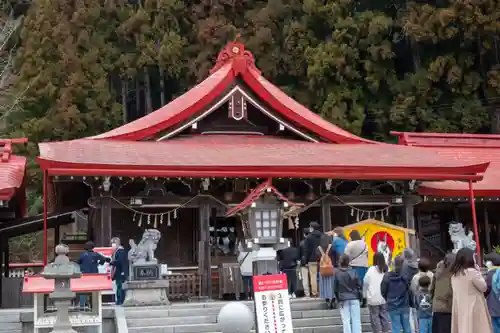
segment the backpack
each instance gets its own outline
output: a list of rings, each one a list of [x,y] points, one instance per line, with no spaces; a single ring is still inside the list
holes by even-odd
[[[419,298],[418,308],[421,310],[426,311],[430,311],[432,307],[432,302],[430,298],[430,295],[426,293],[423,293]]]
[[[318,246],[319,252],[320,250],[321,255],[319,263],[319,274],[323,277],[333,276],[334,274],[334,267],[331,259],[329,255],[330,250],[332,245],[330,243],[326,249],[326,253],[321,247],[322,246]]]
[[[495,296],[500,299],[500,269],[496,268],[498,269],[495,269],[495,273],[493,274],[492,281],[492,290]]]

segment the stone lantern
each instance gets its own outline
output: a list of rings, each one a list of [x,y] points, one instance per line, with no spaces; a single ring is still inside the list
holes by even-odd
[[[284,210],[291,205],[296,206],[291,202],[278,191],[272,184],[272,179],[269,179],[253,189],[240,204],[230,209],[225,216],[229,217],[238,214],[240,215],[243,223],[243,230],[245,237],[244,247],[246,251],[252,252],[254,275],[269,274],[279,273],[276,258],[276,251],[289,247],[289,241],[282,237]]]
[[[69,251],[68,245],[60,244],[55,247],[56,256],[57,255],[53,263],[46,265],[41,275],[46,279],[54,279],[54,291],[48,296],[52,300],[57,310],[55,323],[52,332],[59,333],[77,333],[72,327],[69,316],[69,309],[71,302],[75,297],[75,293],[71,291],[70,282],[71,278],[80,278],[81,274],[79,266],[75,263],[71,262],[67,255]]]
[[[289,246],[288,240],[282,237],[283,223],[283,210],[288,204],[288,202],[282,202],[273,196],[264,196],[253,202],[247,210],[247,235],[250,236],[246,241],[246,248],[254,252],[254,275],[269,274],[279,273],[276,259],[276,251],[283,249]]]

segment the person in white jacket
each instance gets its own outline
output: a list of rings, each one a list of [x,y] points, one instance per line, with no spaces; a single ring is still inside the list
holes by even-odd
[[[240,272],[242,277],[243,283],[244,294],[246,299],[253,299],[252,277],[253,275],[253,259],[252,252],[248,252],[244,251],[241,242],[238,247],[239,254],[237,260],[240,267]]]
[[[387,309],[386,302],[381,293],[381,284],[384,274],[388,272],[388,267],[383,254],[376,252],[373,257],[373,265],[368,270],[364,278],[363,285],[363,296],[366,298],[369,310],[371,325],[373,333],[387,333],[391,332],[391,325]]]

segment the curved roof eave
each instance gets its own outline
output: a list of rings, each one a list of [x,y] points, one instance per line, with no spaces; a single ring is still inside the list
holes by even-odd
[[[287,119],[299,124],[329,142],[334,143],[365,143],[376,144],[380,142],[364,139],[349,132],[325,120],[286,94],[280,89],[264,78],[255,66],[253,55],[245,49],[243,44],[236,42],[231,42],[220,52],[210,76],[184,94],[157,110],[143,117],[112,130],[87,139],[108,139],[131,140],[141,140],[166,130],[188,119],[205,108],[210,103],[224,92],[234,81],[239,75],[254,93]]]

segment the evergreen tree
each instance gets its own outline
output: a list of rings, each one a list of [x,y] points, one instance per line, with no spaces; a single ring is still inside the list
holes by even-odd
[[[308,11],[314,15],[317,20],[325,22],[330,27],[330,32],[321,43],[314,47],[309,47],[307,51],[309,86],[310,90],[316,92],[316,100],[313,108],[325,118],[355,134],[361,134],[364,126],[375,115],[390,107],[392,99],[391,88],[396,80],[395,71],[393,61],[394,55],[391,42],[393,25],[393,21],[389,16],[382,12],[368,10],[360,12],[356,11],[354,4],[349,0],[328,1],[324,4],[317,3],[309,4]],[[372,132],[368,136],[377,138],[377,134]]]
[[[110,75],[115,69],[115,61],[119,55],[119,50],[114,46],[116,21],[112,18],[117,8],[104,5],[98,0],[71,1],[63,0],[41,0],[33,3],[26,17],[21,37],[22,45],[18,54],[19,82],[19,89],[26,89],[26,97],[23,103],[23,110],[10,117],[10,123],[13,130],[27,136],[32,144],[48,140],[67,140],[95,134],[111,129],[119,124],[121,107],[116,101],[115,92],[110,89]]]

